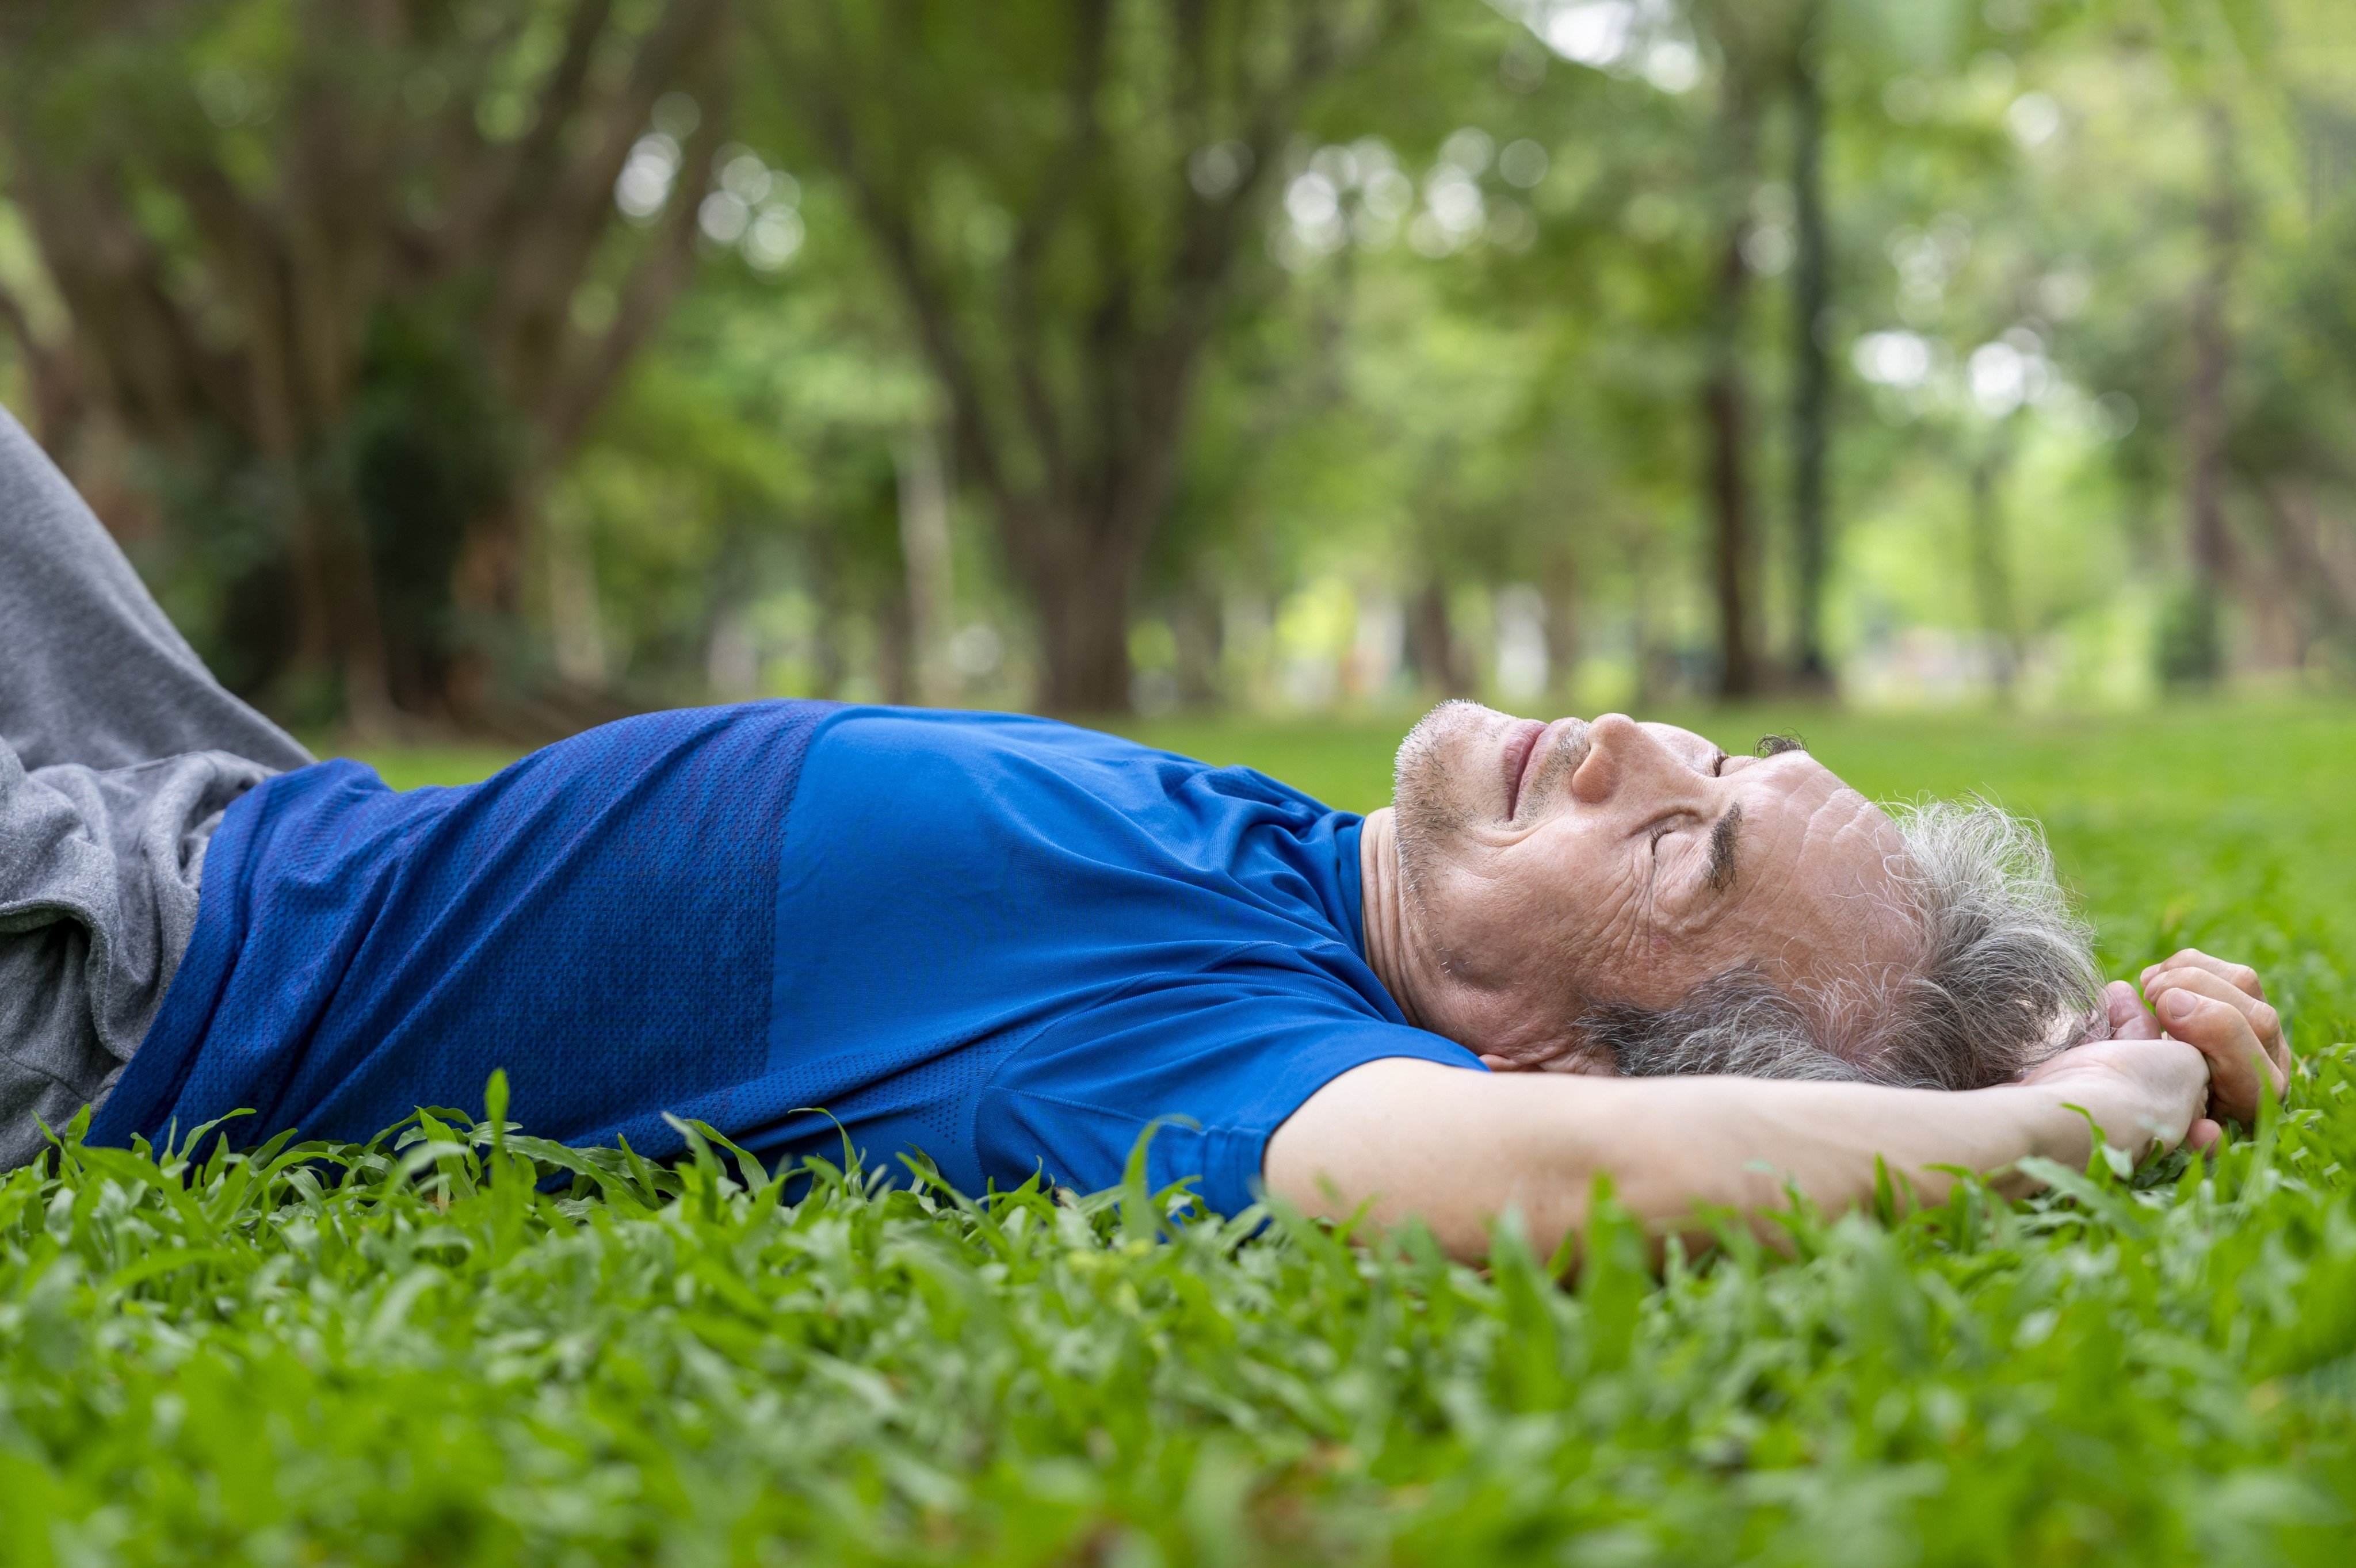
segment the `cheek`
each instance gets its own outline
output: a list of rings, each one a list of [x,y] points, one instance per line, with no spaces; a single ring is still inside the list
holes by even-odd
[[[1558,967],[1590,957],[1612,944],[1612,929],[1627,924],[1634,885],[1624,866],[1602,863],[1582,845],[1559,845],[1544,856],[1503,854],[1483,876],[1470,878],[1459,888],[1461,925],[1467,940],[1512,961]]]
[[[1526,889],[1492,874],[1495,869],[1457,865],[1423,880],[1413,895],[1413,917],[1419,936],[1458,981],[1486,990],[1509,986],[1531,969],[1535,951],[1534,932],[1542,923],[1533,912]]]
[[[1623,1001],[1644,1007],[1664,1007],[1682,997],[1695,982],[1738,960],[1722,960],[1723,931],[1689,918],[1680,921],[1651,902],[1651,884],[1639,867],[1590,884],[1586,900],[1569,914],[1564,924],[1563,955],[1566,971],[1583,1000]]]

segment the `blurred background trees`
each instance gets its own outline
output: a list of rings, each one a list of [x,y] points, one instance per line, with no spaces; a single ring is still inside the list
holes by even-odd
[[[690,87],[724,103],[717,0],[626,7],[444,5],[435,1],[162,5],[125,3],[12,8],[4,68],[10,195],[59,325],[48,336],[12,291],[4,308],[25,355],[41,439],[78,468],[104,463],[83,443],[124,443],[155,520],[192,574],[213,578],[209,621],[225,677],[303,707],[337,702],[360,724],[469,708],[497,647],[489,624],[514,617],[533,498],[691,271],[694,196],[632,200],[625,164],[658,148],[667,169],[709,162],[721,117],[699,112]],[[627,216],[659,230],[631,245],[609,244]],[[470,637],[455,622],[462,609],[486,626]]]
[[[27,0],[0,19],[0,396],[70,469],[223,677],[298,723],[548,731],[644,704],[793,693],[1110,712],[1133,706],[1407,707],[1442,693],[1582,708],[1794,689],[1864,702],[2133,703],[2176,683],[2347,683],[2356,661],[2356,40],[2327,0]]]

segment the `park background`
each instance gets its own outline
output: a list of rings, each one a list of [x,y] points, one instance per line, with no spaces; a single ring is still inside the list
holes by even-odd
[[[1655,1263],[1602,1199],[1570,1281],[1503,1222],[1488,1265],[1279,1213],[1179,1226],[1151,1193],[888,1191],[880,1170],[769,1172],[704,1147],[674,1167],[538,1143],[500,1084],[362,1146],[58,1150],[0,1179],[0,1565],[74,1563],[1950,1564],[2344,1563],[2356,1493],[2356,27],[2333,0],[11,0],[0,5],[0,397],[70,472],[215,671],[326,753],[364,755],[397,787],[463,782],[568,731],[651,707],[782,695],[1035,708],[1275,773],[1348,810],[1382,805],[1399,733],[1437,699],[1679,718],[1734,750],[1783,730],[1877,798],[1979,792],[2038,817],[2116,976],[2191,943],[2257,965],[2305,1062],[2289,1098],[2208,1158],[2096,1159],[2017,1204],[1968,1179],[1940,1208],[1777,1218]]]
[[[1450,694],[1542,712],[1754,699],[1890,709],[2136,709],[2181,693],[2344,693],[2356,667],[2356,37],[2323,0],[1033,0],[980,7],[926,0],[384,0],[351,6],[281,0],[12,5],[0,22],[0,398],[65,465],[223,680],[328,743],[533,742],[636,708],[778,695],[1031,708],[1077,715],[1407,716]]]

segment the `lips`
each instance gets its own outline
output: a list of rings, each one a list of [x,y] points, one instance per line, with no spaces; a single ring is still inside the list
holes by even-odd
[[[1507,739],[1505,753],[1508,820],[1517,815],[1520,803],[1553,758],[1569,746],[1565,772],[1573,772],[1583,763],[1587,747],[1587,723],[1582,720],[1567,717],[1544,725],[1536,720],[1517,720]]]
[[[1510,819],[1515,813],[1530,769],[1541,749],[1539,743],[1549,727],[1536,720],[1516,720],[1507,735],[1503,759],[1504,773],[1506,788],[1506,816]]]

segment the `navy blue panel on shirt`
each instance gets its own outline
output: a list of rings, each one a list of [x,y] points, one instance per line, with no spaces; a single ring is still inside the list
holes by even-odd
[[[340,761],[288,773],[252,790],[227,814],[209,848],[197,929],[155,1025],[92,1125],[97,1142],[187,1128],[240,1107],[258,1113],[238,1129],[256,1138],[290,1125],[316,1137],[366,1138],[424,1104],[479,1107],[487,1073],[506,1068],[519,1110],[547,1136],[676,1145],[660,1111],[758,1078],[765,1063],[770,1019],[766,969],[776,941],[775,848],[803,751],[830,708],[802,704],[672,712],[607,725],[530,756],[477,786],[392,793],[369,768]]]
[[[209,848],[198,932],[155,1027],[92,1127],[93,1140],[119,1142],[252,1106],[243,1134],[366,1137],[421,1104],[477,1104],[490,1070],[508,1070],[514,1115],[541,1136],[678,1153],[663,1111],[706,1121],[766,1156],[837,1151],[845,1130],[871,1161],[922,1150],[962,1189],[1045,1175],[1087,1190],[1113,1184],[1140,1134],[1162,1117],[1148,1168],[1156,1184],[1193,1175],[1211,1207],[1229,1213],[1250,1201],[1268,1136],[1319,1086],[1355,1064],[1395,1055],[1479,1067],[1463,1049],[1408,1026],[1360,955],[1356,819],[1246,769],[1217,769],[1086,730],[1016,717],[776,702],[627,720],[545,750],[477,786],[395,794],[355,763],[327,763],[272,781],[234,805]]]

